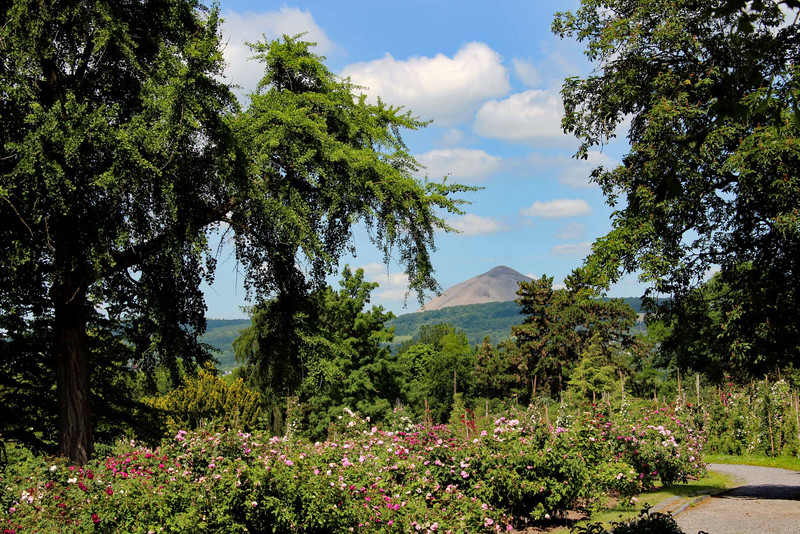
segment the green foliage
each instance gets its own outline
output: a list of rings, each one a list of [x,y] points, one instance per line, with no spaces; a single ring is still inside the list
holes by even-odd
[[[691,292],[712,270],[720,269],[715,305],[722,321],[704,325],[712,340],[721,335],[720,348],[700,343],[702,350],[729,356],[723,349],[730,348],[736,366],[757,376],[771,365],[781,366],[798,360],[800,224],[800,121],[796,59],[800,49],[798,18],[788,17],[778,7],[782,3],[796,10],[795,2],[721,2],[612,0],[583,0],[577,12],[558,14],[552,28],[561,37],[575,37],[586,45],[585,53],[596,65],[591,76],[567,79],[562,90],[565,109],[564,130],[577,136],[582,144],[577,156],[585,158],[589,149],[610,139],[623,121],[631,121],[628,136],[631,149],[614,169],[598,168],[591,174],[615,209],[612,231],[596,241],[587,263],[593,282],[605,288],[625,274],[635,273],[650,286],[651,293],[673,296],[676,311],[686,316],[706,299]],[[720,331],[720,323],[732,330]]]
[[[57,449],[58,423],[58,404],[52,369],[52,356],[48,351],[48,343],[53,334],[51,317],[43,317],[38,320],[31,320],[26,328],[19,330],[10,328],[0,340],[0,357],[3,367],[0,377],[0,431],[4,439],[16,441],[40,452],[55,453]],[[89,400],[94,419],[95,436],[99,442],[111,443],[131,430],[146,434],[148,426],[147,418],[135,417],[132,412],[134,408],[150,415],[146,408],[137,401],[138,392],[137,373],[128,366],[134,355],[131,347],[116,336],[111,323],[98,314],[91,314],[87,339],[90,350],[89,370],[92,381]],[[10,317],[1,317],[0,324],[6,321]]]
[[[386,344],[392,337],[392,331],[385,328],[385,323],[394,316],[378,305],[367,310],[371,292],[378,284],[365,282],[363,270],[359,269],[354,273],[345,267],[338,292],[329,287],[312,293],[304,300],[278,298],[252,309],[252,326],[244,330],[234,344],[238,359],[247,366],[241,373],[265,394],[269,406],[282,406],[282,398],[288,391],[298,396],[304,416],[304,429],[316,439],[324,437],[330,424],[343,414],[343,409],[354,409],[377,422],[387,416],[399,394],[398,378],[400,371]]]
[[[388,325],[395,327],[396,336],[417,336],[422,325],[450,324],[454,325],[466,334],[470,344],[474,346],[479,345],[485,337],[489,337],[495,342],[499,342],[509,338],[511,326],[520,322],[520,314],[519,307],[512,301],[507,302],[496,302],[449,307],[438,310],[421,311],[402,315],[392,320]]]
[[[314,282],[319,286],[346,248],[354,224],[361,220],[369,229],[374,242],[386,253],[395,248],[409,278],[410,287],[416,290],[435,290],[430,255],[436,229],[449,229],[439,211],[457,213],[462,202],[449,196],[476,188],[417,180],[412,175],[419,168],[401,139],[400,129],[418,129],[426,124],[382,102],[370,105],[355,85],[334,75],[310,49],[311,44],[290,36],[278,41],[252,43],[254,55],[266,69],[248,108],[235,122],[250,163],[248,204],[232,214],[230,223],[236,231],[237,257],[251,268],[245,283],[263,297],[275,290],[282,294],[300,294],[306,289],[306,278],[297,265],[306,264]]]
[[[415,290],[437,290],[430,259],[436,229],[449,230],[443,215],[460,212],[455,194],[476,189],[414,179],[418,167],[401,140],[400,130],[420,128],[425,123],[384,104],[369,105],[352,84],[333,75],[309,49],[310,45],[291,38],[253,45],[255,56],[265,64],[265,75],[247,110],[241,113],[229,88],[220,81],[223,64],[217,7],[207,9],[191,0],[156,0],[145,3],[71,1],[52,6],[17,0],[3,4],[0,40],[0,294],[4,330],[19,337],[33,333],[37,319],[53,317],[46,365],[56,372],[61,453],[85,462],[92,453],[89,359],[103,356],[103,350],[90,355],[87,334],[94,307],[102,307],[113,325],[113,331],[133,347],[133,359],[149,371],[160,363],[175,371],[180,359],[188,368],[211,358],[198,339],[205,327],[201,281],[212,281],[216,264],[206,234],[223,226],[231,233],[247,289],[260,297],[278,294],[288,299],[319,286],[350,244],[353,223],[363,223],[387,258],[395,252]]]
[[[348,430],[336,440],[316,443],[232,430],[179,430],[172,440],[153,450],[129,441],[118,442],[112,454],[77,468],[64,461],[12,450],[12,464],[0,477],[0,519],[6,527],[19,532],[157,532],[173,533],[238,532],[312,533],[361,531],[396,533],[420,530],[464,532],[493,532],[518,529],[561,517],[566,510],[600,497],[606,488],[598,474],[619,463],[615,454],[616,432],[623,429],[618,419],[597,425],[599,419],[578,420],[569,428],[552,428],[536,410],[497,418],[491,434],[484,432],[470,440],[461,439],[444,427],[416,427],[410,432],[384,432],[370,427],[354,413],[342,427]],[[664,419],[667,428],[682,436],[673,411]],[[663,438],[657,433],[643,438],[657,450]],[[661,446],[662,454],[671,455],[671,448]],[[678,444],[683,455],[685,444]]]
[[[603,347],[613,342],[624,347],[630,343],[629,331],[636,319],[634,311],[620,299],[600,300],[586,282],[584,271],[576,270],[566,280],[566,289],[552,290],[553,278],[545,275],[538,279],[521,283],[517,301],[526,317],[521,324],[512,328],[512,333],[523,360],[519,370],[541,379],[540,384],[548,383],[551,394],[556,397],[564,388],[565,378],[570,372],[591,340]]]
[[[766,380],[752,383],[744,387],[737,387],[728,382],[721,390],[720,397],[707,408],[708,414],[704,422],[704,429],[708,437],[708,450],[718,454],[781,456],[800,457],[800,437],[797,395],[785,380],[773,381]]]
[[[674,518],[670,514],[656,513],[649,513],[649,507],[645,507],[640,513],[639,516],[626,521],[618,522],[612,522],[610,529],[606,529],[602,523],[592,523],[585,525],[576,527],[570,530],[570,534],[684,534],[677,524]]]
[[[679,367],[701,371],[717,382],[722,382],[726,375],[742,379],[752,376],[761,377],[793,359],[793,348],[787,345],[785,335],[794,336],[798,328],[792,311],[783,309],[786,302],[776,298],[768,291],[752,292],[752,288],[770,285],[769,281],[763,279],[765,273],[757,272],[750,263],[742,263],[730,271],[715,274],[711,279],[690,291],[681,299],[669,303],[659,308],[658,315],[669,325],[670,331],[664,339],[661,347],[662,357]]]
[[[469,345],[463,333],[449,333],[441,338],[440,348],[429,361],[426,376],[427,389],[430,402],[429,407],[435,421],[443,422],[447,419],[454,401],[454,396],[458,390],[470,400],[474,395],[473,389],[472,374],[475,367],[473,351]]]
[[[405,345],[402,353],[398,354],[397,360],[401,370],[402,382],[401,388],[402,398],[408,406],[412,415],[418,417],[430,418],[430,410],[425,410],[429,396],[428,373],[430,368],[429,363],[437,354],[434,348],[430,345],[422,343],[415,343],[409,345]]]
[[[484,398],[496,398],[509,399],[515,395],[520,398],[525,396],[530,385],[527,370],[527,363],[513,341],[506,341],[493,346],[487,337],[482,344],[475,349],[476,366],[473,375],[474,386],[477,394]]]
[[[474,375],[475,369],[475,356],[464,333],[456,330],[454,326],[449,324],[421,325],[418,336],[400,345],[397,352],[397,361],[401,370],[403,398],[413,412],[419,417],[431,417],[434,422],[446,422],[454,401],[454,393],[462,392],[467,403],[474,397],[475,389]]]
[[[456,393],[453,397],[453,399],[447,424],[453,433],[461,439],[468,439],[470,430],[470,422],[474,428],[474,420],[471,418],[463,401],[463,393]]]
[[[203,422],[224,421],[238,429],[247,430],[253,429],[258,420],[262,402],[260,394],[248,388],[240,377],[229,384],[214,374],[209,366],[198,371],[197,377],[187,377],[181,386],[163,396],[142,399],[146,404],[159,411],[162,419],[162,431],[171,436],[181,429],[197,429]]]
[[[29,330],[8,332],[0,340],[0,356],[4,370],[0,375],[0,421],[2,421],[2,440],[17,440],[39,451],[54,451],[56,446],[53,437],[57,427],[56,417],[57,413],[56,398],[52,379],[49,375],[49,364],[45,341],[50,333],[49,322],[41,319],[29,323]],[[0,328],[6,317],[0,314]]]
[[[214,352],[215,359],[217,360],[217,368],[221,371],[232,371],[237,365],[233,345],[234,340],[239,336],[242,330],[250,325],[250,319],[206,319],[207,330],[199,337],[199,341],[208,345]]]
[[[0,92],[4,95],[0,109],[0,309],[15,321],[13,334],[34,330],[32,322],[50,316],[53,334],[45,350],[57,384],[61,453],[85,460],[91,452],[89,360],[103,356],[103,351],[90,355],[87,335],[94,307],[102,304],[116,331],[136,347],[136,359],[203,361],[208,357],[196,344],[196,333],[203,330],[203,306],[198,284],[214,270],[202,271],[206,224],[218,219],[224,180],[233,174],[235,148],[232,133],[224,117],[234,111],[233,94],[214,77],[222,72],[222,57],[218,37],[219,13],[180,0],[158,0],[147,4],[73,1],[55,6],[18,1],[4,3],[0,28]]]
[[[389,322],[388,326],[395,327],[395,341],[406,336],[412,337],[418,335],[421,325],[451,324],[466,334],[470,344],[474,347],[481,345],[487,336],[495,343],[501,343],[511,337],[511,327],[517,325],[522,319],[519,305],[513,301],[506,302],[494,302],[450,307],[437,310],[432,310],[403,314]],[[638,314],[643,313],[642,298],[628,297],[621,300],[627,304]],[[611,300],[605,297],[600,300],[606,301]],[[658,299],[659,303],[665,299]]]
[[[586,398],[596,398],[600,393],[612,391],[619,378],[618,372],[619,366],[611,358],[610,350],[602,345],[599,336],[593,336],[588,346],[581,355],[581,358],[573,370],[569,385],[575,388]]]

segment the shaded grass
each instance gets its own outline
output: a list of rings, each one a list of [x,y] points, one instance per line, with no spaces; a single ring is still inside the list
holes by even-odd
[[[774,457],[747,455],[738,456],[715,454],[706,454],[703,459],[709,463],[731,464],[781,468],[791,470],[800,471],[800,458],[784,456]]]
[[[644,505],[655,506],[672,497],[687,497],[699,494],[716,494],[736,486],[737,482],[736,478],[714,472],[709,471],[707,476],[699,480],[693,480],[683,484],[676,484],[663,487],[637,495],[635,503],[630,504],[626,501],[611,504],[605,509],[593,514],[591,518],[577,523],[582,526],[590,522],[601,522],[608,527],[612,521],[620,522],[637,516]],[[562,528],[551,531],[552,534],[561,534],[569,532],[569,528]]]

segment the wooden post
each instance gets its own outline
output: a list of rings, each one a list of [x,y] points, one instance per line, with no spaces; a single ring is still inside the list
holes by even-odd
[[[432,421],[430,416],[430,412],[427,398],[425,398],[424,405],[425,412],[424,417],[424,422],[427,429],[429,429],[432,425]]]
[[[699,373],[696,373],[696,385],[697,403],[697,407],[699,408],[701,404],[700,385],[700,377]]]
[[[795,408],[796,422],[796,426],[798,433],[798,438],[800,441],[800,393],[795,393]]]
[[[771,449],[772,457],[776,456],[775,455],[775,451],[773,431],[772,424],[771,411],[768,404],[767,408],[768,424],[769,433],[770,437]],[[765,376],[765,393],[766,397],[765,402],[769,402],[769,394],[768,377]]]
[[[681,376],[680,371],[678,368],[677,375],[677,379],[678,399],[680,400],[682,399],[682,395]]]
[[[485,412],[487,419],[489,415],[489,402],[487,398],[485,401]]]
[[[771,447],[772,456],[774,457],[775,455],[775,449],[773,432],[771,416],[771,412],[768,408],[767,412],[768,420],[768,425],[770,437]]]
[[[534,397],[536,396],[537,384],[537,378],[538,378],[535,374],[533,381],[533,392],[532,397]]]

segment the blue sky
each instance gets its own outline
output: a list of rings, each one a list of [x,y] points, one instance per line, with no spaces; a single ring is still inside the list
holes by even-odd
[[[553,275],[557,283],[582,262],[593,240],[610,230],[610,211],[599,188],[588,181],[589,173],[595,165],[614,166],[627,148],[623,139],[590,153],[588,162],[572,159],[578,142],[560,131],[560,85],[566,76],[587,74],[590,69],[578,43],[558,39],[549,32],[554,13],[576,7],[577,3],[569,0],[483,1],[310,1],[279,4],[241,0],[223,0],[220,4],[225,23],[227,80],[242,86],[242,98],[260,80],[260,65],[248,61],[249,51],[242,42],[305,32],[330,69],[362,86],[370,99],[377,95],[389,103],[404,106],[422,119],[433,119],[433,123],[423,130],[405,133],[403,137],[431,180],[450,175],[449,180],[484,187],[483,191],[467,194],[466,215],[449,221],[461,234],[438,234],[434,265],[438,282],[445,288],[504,264],[530,276]],[[405,302],[406,280],[398,263],[383,264],[381,255],[373,249],[361,230],[354,235],[359,256],[341,262],[365,269],[368,279],[380,283],[371,300],[399,315],[420,308],[414,294]],[[214,285],[205,289],[209,317],[224,318],[244,317],[240,307],[248,304],[231,254],[222,252]],[[633,277],[613,287],[610,296],[639,296],[643,290]]]

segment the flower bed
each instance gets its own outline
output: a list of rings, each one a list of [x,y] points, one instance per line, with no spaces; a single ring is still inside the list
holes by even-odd
[[[532,411],[498,418],[492,430],[465,436],[453,434],[447,427],[418,428],[413,432],[387,432],[373,428],[346,433],[339,440],[312,444],[306,442],[231,431],[180,431],[171,442],[152,450],[132,442],[117,444],[116,454],[81,467],[67,466],[60,460],[37,458],[11,468],[4,478],[2,498],[5,533],[48,532],[126,532],[135,533],[184,532],[504,532],[528,522],[553,518],[578,505],[591,503],[607,491],[629,496],[657,480],[671,481],[702,473],[698,439],[671,413],[649,413],[647,421],[632,425],[623,420],[610,422],[603,413],[589,414],[570,426],[552,427]]]

